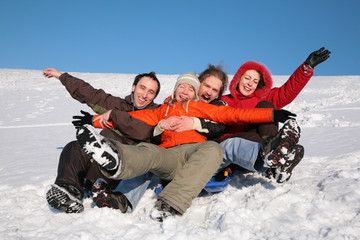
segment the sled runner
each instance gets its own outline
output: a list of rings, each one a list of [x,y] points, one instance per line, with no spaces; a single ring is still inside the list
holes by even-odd
[[[204,191],[208,193],[215,193],[223,191],[227,186],[231,180],[231,178],[232,172],[230,168],[226,168],[225,170],[220,172],[223,176],[220,178],[221,180],[216,176],[212,177],[208,183],[206,185],[203,190]],[[157,194],[161,193],[166,184],[159,183],[154,190],[156,194]],[[223,171],[223,175],[222,173]]]

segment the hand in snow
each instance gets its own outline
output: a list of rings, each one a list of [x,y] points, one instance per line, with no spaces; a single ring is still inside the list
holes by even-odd
[[[286,110],[285,110],[279,109],[281,110],[273,110],[273,118],[274,122],[279,122],[283,123],[289,119],[295,119],[293,118],[297,116],[297,115]]]
[[[309,55],[310,56],[306,59],[305,64],[311,67],[312,68],[328,59],[330,57],[330,53],[332,53],[328,50],[324,50],[326,49],[323,47],[316,51],[315,51]]]
[[[92,121],[93,117],[94,116],[89,113],[81,110],[81,114],[82,112],[83,116],[73,116],[74,121],[72,121],[72,124],[76,127],[74,128],[78,128],[86,124],[93,125]]]
[[[59,79],[59,78],[62,73],[53,68],[47,68],[43,71],[43,75],[47,78],[55,77],[55,78]]]

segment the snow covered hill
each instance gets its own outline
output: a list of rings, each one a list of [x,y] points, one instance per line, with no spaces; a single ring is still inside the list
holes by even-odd
[[[0,239],[7,239],[160,239],[339,239],[359,239],[360,232],[360,76],[349,76],[313,77],[300,95],[286,109],[298,114],[297,118],[302,128],[301,144],[305,146],[305,157],[295,170],[290,181],[281,185],[258,174],[252,173],[236,176],[225,191],[213,195],[198,197],[184,216],[168,219],[161,224],[150,219],[149,213],[156,199],[154,192],[149,189],[133,214],[122,214],[118,211],[109,209],[100,209],[94,206],[89,198],[84,200],[85,210],[82,214],[69,214],[59,213],[49,208],[45,199],[45,188],[55,180],[58,160],[62,148],[66,143],[75,139],[75,130],[71,123],[73,115],[77,115],[81,109],[89,111],[88,107],[73,100],[58,80],[44,78],[39,70],[25,70],[0,69],[0,106],[3,111],[0,118],[0,183]],[[122,74],[70,73],[114,95],[125,97],[130,91],[134,75]],[[170,94],[178,75],[158,75],[162,85],[161,93],[155,101],[159,103]],[[287,80],[288,76],[274,76],[275,85],[279,86]]]

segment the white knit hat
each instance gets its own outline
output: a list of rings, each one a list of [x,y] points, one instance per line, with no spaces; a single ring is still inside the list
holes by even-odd
[[[190,85],[194,88],[195,92],[195,99],[193,100],[199,100],[198,95],[198,93],[200,85],[199,79],[192,73],[190,72],[183,74],[179,76],[175,85],[172,95],[172,99],[176,98],[175,97],[175,92],[178,86],[181,84],[185,83]]]

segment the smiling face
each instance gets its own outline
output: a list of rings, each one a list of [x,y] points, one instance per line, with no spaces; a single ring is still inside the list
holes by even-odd
[[[140,108],[140,109],[145,107],[153,101],[156,95],[157,89],[158,89],[158,85],[156,81],[149,77],[145,76],[140,79],[136,86],[134,85],[133,84],[132,88],[134,99],[134,104],[136,108]]]
[[[194,88],[194,87],[189,84],[185,83],[183,83],[178,86],[175,92],[175,99],[179,102],[187,100],[191,100],[195,99],[196,95]]]
[[[219,95],[222,85],[222,81],[218,78],[214,76],[210,76],[208,77],[207,77],[201,82],[198,95],[199,95],[199,100],[204,102],[208,103],[215,99],[219,97]]]
[[[260,81],[260,75],[257,71],[253,70],[247,70],[240,78],[237,89],[243,96],[248,96],[254,93]]]

